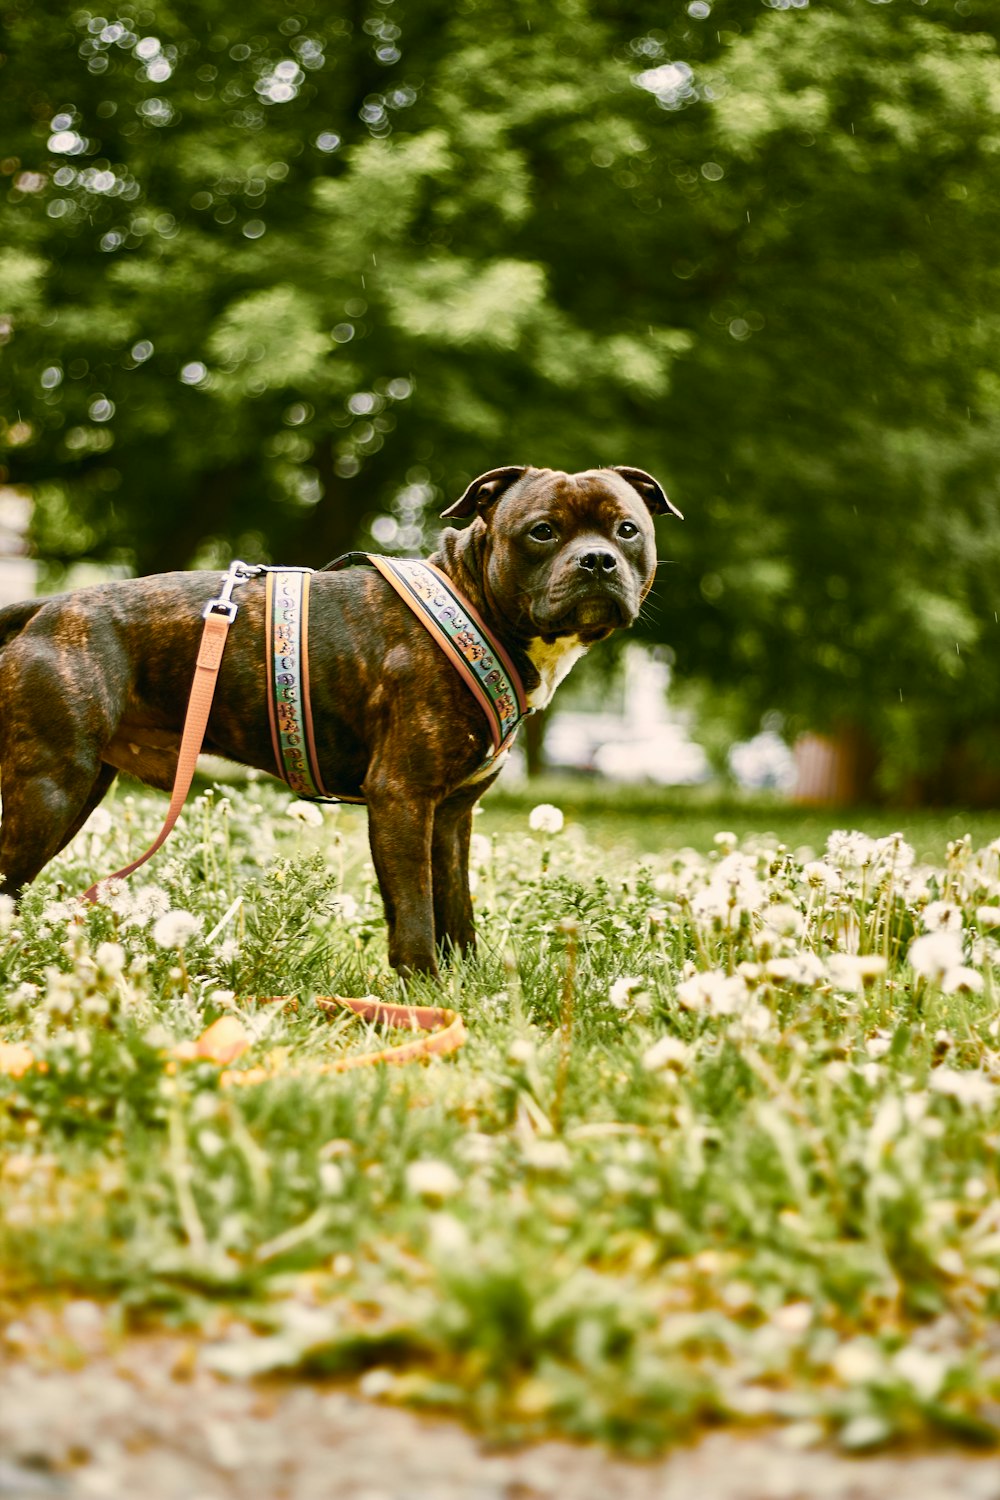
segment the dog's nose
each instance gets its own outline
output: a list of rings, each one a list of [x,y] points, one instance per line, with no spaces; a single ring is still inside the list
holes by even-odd
[[[617,567],[617,558],[612,551],[594,549],[582,553],[577,557],[578,566],[587,571],[596,575],[600,573],[609,574],[615,571]]]

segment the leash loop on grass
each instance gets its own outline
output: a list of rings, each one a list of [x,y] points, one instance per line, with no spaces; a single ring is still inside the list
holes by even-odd
[[[372,1052],[340,1057],[327,1062],[312,1062],[278,1073],[261,1066],[240,1070],[226,1066],[221,1075],[222,1087],[250,1085],[279,1077],[289,1078],[335,1074],[378,1064],[397,1065],[448,1055],[463,1046],[468,1032],[459,1013],[448,1008],[383,1002],[371,995],[358,998],[338,996],[316,998],[316,1006],[331,1019],[345,1010],[368,1022],[379,1022],[427,1034]],[[250,1046],[250,1039],[238,1021],[231,1017],[215,1022],[198,1041],[181,1044],[174,1054],[183,1060],[211,1060],[223,1065],[233,1062]],[[287,1009],[298,1010],[298,997],[278,996],[248,998],[248,1003],[281,1005]]]
[[[337,1072],[379,1063],[400,1064],[432,1056],[443,1056],[455,1051],[465,1044],[467,1033],[460,1014],[448,1008],[387,1003],[370,997],[352,998],[336,996],[329,998],[318,998],[316,1002],[319,1009],[329,1015],[336,1014],[339,1009],[346,1009],[364,1020],[408,1028],[430,1034],[375,1052],[346,1057],[318,1067],[319,1072]]]

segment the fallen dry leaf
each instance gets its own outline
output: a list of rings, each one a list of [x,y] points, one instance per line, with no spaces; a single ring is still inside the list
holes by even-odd
[[[184,1061],[207,1060],[223,1065],[231,1063],[251,1046],[252,1040],[239,1020],[231,1016],[223,1016],[210,1025],[197,1040],[184,1042],[173,1049],[173,1056]]]
[[[25,1043],[7,1043],[0,1040],[0,1074],[18,1078],[28,1071],[34,1065],[36,1060],[31,1050]]]

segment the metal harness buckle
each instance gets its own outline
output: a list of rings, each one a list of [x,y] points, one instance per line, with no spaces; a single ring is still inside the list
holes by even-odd
[[[249,565],[239,560],[233,560],[225,577],[219,595],[208,602],[202,612],[202,618],[206,619],[213,615],[224,615],[230,623],[236,618],[238,607],[231,597],[234,589],[239,584],[259,575],[265,571],[263,565]]]

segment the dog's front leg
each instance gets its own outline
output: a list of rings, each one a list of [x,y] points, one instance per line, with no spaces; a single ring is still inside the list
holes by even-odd
[[[479,793],[478,787],[473,794],[442,804],[435,813],[432,844],[433,907],[436,945],[440,951],[454,950],[463,953],[475,951],[475,935],[469,881],[469,855],[473,807]]]
[[[413,973],[437,974],[431,866],[432,831],[434,824],[434,803],[427,797],[402,790],[397,783],[366,783],[364,787],[369,817],[369,841],[386,915],[388,930],[388,953],[390,964],[404,976]]]

